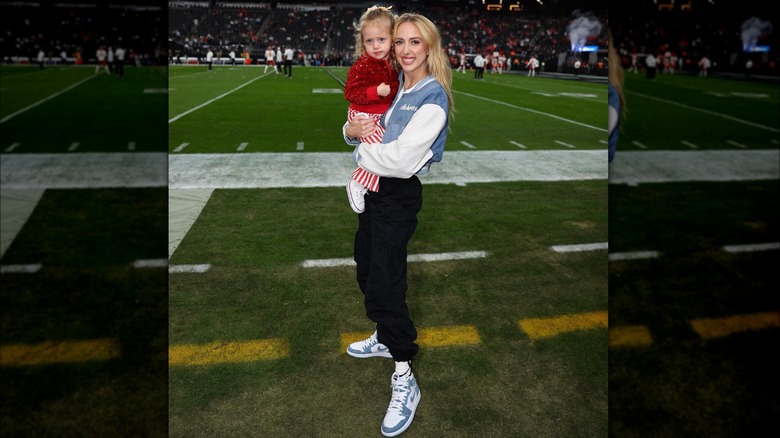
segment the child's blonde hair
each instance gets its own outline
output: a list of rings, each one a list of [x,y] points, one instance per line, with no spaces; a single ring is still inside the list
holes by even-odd
[[[394,26],[396,15],[391,12],[391,7],[377,6],[369,7],[362,15],[357,22],[352,23],[355,29],[355,46],[354,59],[356,60],[362,56],[365,52],[365,46],[362,33],[363,27],[369,24],[373,24],[378,22],[379,25],[384,25],[389,30],[391,41],[391,54],[392,52],[392,39]]]

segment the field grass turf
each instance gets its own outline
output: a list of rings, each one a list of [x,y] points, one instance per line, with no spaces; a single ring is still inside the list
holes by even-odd
[[[480,343],[422,348],[414,366],[424,397],[406,436],[601,436],[607,434],[607,331],[602,328],[570,331],[549,338],[532,339],[521,329],[520,320],[607,310],[605,250],[570,253],[553,252],[552,245],[605,242],[607,237],[607,180],[581,181],[426,184],[424,179],[424,204],[409,254],[487,251],[485,259],[409,263],[409,306],[419,330],[475,326]],[[371,330],[354,277],[354,267],[303,268],[301,262],[314,258],[350,258],[357,221],[347,204],[343,187],[268,189],[216,189],[170,259],[171,265],[211,264],[207,273],[170,274],[170,346],[284,339],[290,350],[286,358],[198,365],[177,364],[170,369],[170,436],[248,435],[287,436],[376,435],[389,400],[392,362],[349,358],[341,349],[341,335]],[[170,150],[173,154],[201,153],[348,152],[340,133],[348,107],[340,91],[348,69],[297,68],[289,80],[254,68],[171,67]],[[606,150],[606,84],[501,75],[476,82],[470,74],[453,78],[456,112],[446,150]]]
[[[778,249],[730,254],[723,247],[733,245],[777,243],[780,239],[778,179],[750,179],[749,175],[739,175],[741,181],[676,181],[655,184],[609,185],[609,252],[658,251],[658,258],[609,262],[609,291],[610,329],[622,327],[644,327],[651,341],[640,347],[609,348],[609,435],[617,437],[654,436],[729,436],[747,433],[753,436],[773,436],[780,408],[776,395],[779,387],[776,355],[768,354],[777,344],[780,325],[780,301],[778,297]],[[778,84],[711,77],[661,75],[653,82],[640,75],[627,74],[625,85],[628,111],[613,165],[620,165],[621,151],[740,150],[778,150],[780,140]],[[698,319],[714,319],[724,330],[735,317],[756,321],[767,318],[762,324],[748,325],[722,335],[707,339],[694,328]]]

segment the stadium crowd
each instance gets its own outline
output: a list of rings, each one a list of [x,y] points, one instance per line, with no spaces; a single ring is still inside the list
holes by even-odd
[[[265,59],[263,54],[268,47],[284,49],[288,44],[298,51],[298,64],[313,65],[351,65],[354,49],[353,22],[365,8],[365,3],[312,4],[238,3],[199,1],[170,1],[169,6],[169,42],[172,63],[197,62],[212,48],[220,59],[220,55],[236,50],[250,63],[262,63]],[[602,48],[601,53],[591,55],[572,52],[566,26],[572,19],[572,11],[553,8],[538,8],[533,11],[486,11],[484,5],[461,1],[436,4],[414,4],[414,11],[424,14],[439,26],[453,68],[458,66],[460,52],[466,53],[470,61],[476,53],[492,57],[495,52],[506,58],[505,70],[526,70],[526,64],[533,54],[550,70],[556,71],[573,66],[578,58],[583,64],[583,71],[596,70],[606,72],[606,10],[584,11],[603,25],[589,39],[588,43]],[[395,5],[398,14],[411,10],[404,5]]]
[[[128,62],[139,65],[156,65],[167,63],[166,46],[165,9],[149,0],[138,0],[137,4],[118,5],[87,0],[83,3],[61,3],[46,1],[12,1],[0,3],[3,27],[0,37],[0,56],[3,63],[21,63],[34,62],[38,57],[39,52],[43,52],[46,63],[95,64],[98,49],[102,46],[106,49],[120,47],[126,50]]]
[[[292,47],[296,52],[296,63],[302,65],[351,65],[354,51],[353,23],[366,6],[366,2],[320,3],[255,2],[247,3],[212,0],[135,0],[119,6],[110,2],[61,3],[53,1],[18,0],[2,3],[3,29],[0,39],[0,54],[4,63],[35,62],[40,51],[44,51],[46,63],[95,64],[97,49],[121,46],[127,51],[127,64],[158,65],[169,63],[203,63],[211,50],[216,64],[229,62],[228,53],[235,52],[240,63],[250,64],[265,63],[265,49]],[[503,71],[520,70],[527,71],[528,60],[534,57],[541,62],[540,71],[565,71],[581,61],[584,73],[606,74],[606,1],[593,1],[603,6],[598,10],[575,12],[589,15],[602,25],[588,39],[588,44],[600,47],[598,53],[578,53],[571,50],[567,27],[573,18],[572,9],[544,7],[530,1],[522,11],[488,11],[480,2],[459,1],[392,3],[397,14],[409,11],[422,12],[439,26],[452,68],[459,66],[461,53],[466,54],[469,68],[477,52],[487,58],[486,72],[497,73],[498,57],[503,60]]]
[[[706,56],[713,72],[779,76],[777,61],[780,47],[780,35],[772,30],[772,25],[767,20],[770,15],[768,6],[756,0],[745,0],[741,2],[732,2],[725,5],[721,2],[693,1],[683,5],[671,3],[659,3],[652,0],[640,0],[627,5],[610,5],[610,16],[621,17],[610,22],[623,65],[630,70],[635,63],[637,72],[646,67],[645,60],[651,53],[657,60],[657,70],[659,74],[672,74],[679,72],[697,73],[700,69],[699,62]],[[752,18],[765,25],[755,41],[755,45],[767,48],[765,52],[745,51],[744,28]]]

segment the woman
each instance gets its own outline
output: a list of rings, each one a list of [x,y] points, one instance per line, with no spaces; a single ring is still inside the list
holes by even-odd
[[[365,211],[358,215],[359,223],[355,239],[354,256],[357,266],[357,282],[364,295],[366,314],[376,325],[376,330],[368,339],[349,345],[347,353],[355,357],[393,357],[396,368],[391,379],[393,389],[391,401],[381,426],[382,435],[395,436],[406,430],[412,422],[420,397],[420,391],[411,368],[412,361],[418,350],[416,329],[411,319],[406,302],[406,268],[407,246],[416,228],[418,214],[422,205],[422,186],[416,174],[426,173],[432,164],[441,160],[447,136],[448,120],[453,110],[451,86],[452,72],[441,44],[441,36],[435,25],[424,16],[408,13],[398,17],[393,32],[394,55],[401,69],[399,76],[400,88],[394,102],[382,118],[385,131],[382,143],[360,143],[357,139],[374,133],[374,122],[367,118],[356,118],[343,126],[346,142],[356,146],[353,155],[361,168],[380,176],[379,192],[369,192],[365,198]]]
[[[608,162],[613,162],[620,132],[621,120],[625,118],[626,109],[625,100],[623,92],[624,76],[622,62],[614,44],[614,41],[611,30],[609,30],[608,57],[609,66],[608,71],[609,78],[608,83]]]

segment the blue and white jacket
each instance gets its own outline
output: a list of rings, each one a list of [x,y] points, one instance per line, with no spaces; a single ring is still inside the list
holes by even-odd
[[[432,163],[441,161],[445,146],[448,128],[448,95],[434,77],[430,75],[408,90],[400,90],[391,106],[382,118],[382,124],[386,127],[382,143],[371,144],[358,142],[344,135],[348,144],[357,144],[353,156],[360,167],[372,173],[385,177],[408,178],[414,175],[427,173]],[[403,71],[399,76],[399,80],[403,85]]]
[[[612,162],[615,156],[620,130],[620,98],[616,88],[610,82],[608,85],[608,162]]]

